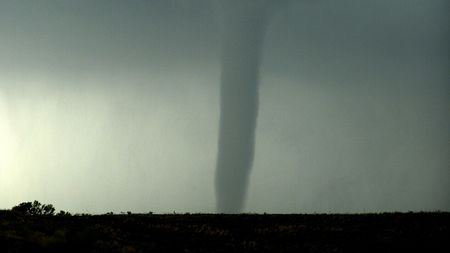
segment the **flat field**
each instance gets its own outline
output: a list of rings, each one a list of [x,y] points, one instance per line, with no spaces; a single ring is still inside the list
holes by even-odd
[[[450,252],[450,213],[446,212],[355,214],[292,214],[288,215],[272,214],[239,214],[235,215],[215,214],[127,214],[54,216],[32,215],[23,215],[10,211],[0,211],[0,242],[1,252],[152,252],[325,252]]]

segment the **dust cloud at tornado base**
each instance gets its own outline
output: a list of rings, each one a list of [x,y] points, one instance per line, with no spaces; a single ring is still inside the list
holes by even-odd
[[[16,7],[3,1],[0,32],[7,35],[0,49],[0,208],[8,208],[22,201],[39,200],[68,211],[99,213],[111,211],[156,212],[216,212],[214,184],[220,111],[220,36],[214,7],[200,1],[179,5],[177,1],[147,2],[136,1],[140,6],[113,1],[101,8],[94,3],[57,1],[58,7],[37,3],[18,3],[26,6]],[[401,1],[366,1],[356,4],[352,1],[297,2],[274,16],[267,28],[263,44],[260,71],[259,106],[255,139],[254,158],[244,212],[343,212],[449,210],[449,132],[448,37],[446,1],[413,1],[405,4]],[[101,16],[90,11],[104,9]]]

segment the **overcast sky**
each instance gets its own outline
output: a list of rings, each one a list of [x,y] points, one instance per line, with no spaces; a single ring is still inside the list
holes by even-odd
[[[37,200],[67,211],[97,213],[128,211],[139,212],[215,212],[214,174],[217,152],[219,114],[220,56],[219,12],[214,1],[200,0],[155,1],[147,0],[67,0],[11,1],[0,1],[0,209],[10,208],[20,202]],[[270,21],[263,45],[259,112],[257,120],[255,156],[244,212],[302,213],[321,212],[357,212],[450,210],[450,121],[449,2],[445,0],[334,0],[295,1],[277,11]]]

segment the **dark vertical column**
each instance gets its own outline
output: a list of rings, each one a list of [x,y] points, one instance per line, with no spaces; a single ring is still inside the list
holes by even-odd
[[[231,8],[225,5],[222,30],[221,94],[219,141],[218,150],[216,176],[217,212],[234,213],[242,211],[247,191],[248,180],[254,156],[255,129],[258,110],[258,94],[260,61],[263,38],[267,23],[266,13],[262,7],[254,8],[244,1]]]

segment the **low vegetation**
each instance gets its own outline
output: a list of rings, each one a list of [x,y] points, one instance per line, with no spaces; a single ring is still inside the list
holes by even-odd
[[[49,252],[186,252],[403,252],[407,251],[440,252],[450,252],[448,237],[450,233],[450,213],[446,212],[412,213],[352,214],[297,214],[293,215],[251,214],[228,215],[220,214],[135,214],[129,212],[118,214],[109,213],[102,215],[71,215],[63,210],[55,215],[53,205],[43,205],[36,201],[23,203],[9,210],[0,211],[0,243],[3,252],[30,252],[38,250]]]
[[[52,204],[42,204],[39,202],[35,200],[34,202],[24,202],[18,205],[13,207],[12,210],[14,212],[26,215],[54,215],[55,209]]]

